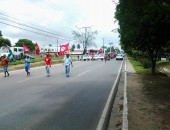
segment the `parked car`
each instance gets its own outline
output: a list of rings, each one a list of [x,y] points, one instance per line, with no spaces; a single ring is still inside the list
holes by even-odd
[[[116,57],[116,60],[123,60],[123,58],[122,54],[118,54]]]

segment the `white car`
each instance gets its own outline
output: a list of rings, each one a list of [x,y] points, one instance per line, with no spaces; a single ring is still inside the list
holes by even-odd
[[[116,57],[116,60],[123,60],[123,58],[122,54],[118,54]]]
[[[93,58],[89,55],[84,55],[83,58],[84,61],[89,60],[91,60]]]

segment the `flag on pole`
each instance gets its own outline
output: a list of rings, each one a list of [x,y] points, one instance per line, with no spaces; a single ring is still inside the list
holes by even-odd
[[[99,53],[103,53],[103,49],[101,48],[100,47]]]
[[[63,53],[69,50],[69,43],[66,44],[62,45],[61,44],[60,49],[59,56],[65,54]]]
[[[39,55],[40,51],[38,44],[36,42],[35,47],[35,54],[38,55]]]
[[[29,49],[27,45],[24,44],[26,43],[23,43],[23,48],[24,52],[29,52],[30,51],[30,47]]]

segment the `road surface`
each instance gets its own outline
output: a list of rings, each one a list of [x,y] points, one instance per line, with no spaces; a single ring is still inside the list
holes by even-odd
[[[3,77],[3,74],[0,74],[0,130],[95,130],[98,124],[101,114],[103,110],[109,94],[118,73],[122,61],[117,61],[114,59],[105,63],[102,61],[82,61],[74,62],[74,67],[71,68],[70,76],[69,78],[65,77],[64,68],[63,64],[52,65],[51,70],[51,77],[46,77],[45,67],[39,67],[31,69],[31,76],[27,77],[24,70],[15,71],[10,73],[10,77]]]

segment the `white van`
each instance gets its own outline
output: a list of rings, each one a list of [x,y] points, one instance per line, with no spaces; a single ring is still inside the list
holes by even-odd
[[[19,59],[23,58],[24,54],[24,52],[23,47],[10,47],[10,51],[11,50],[13,54],[15,59]]]

